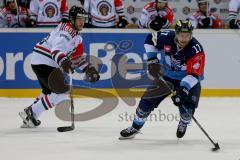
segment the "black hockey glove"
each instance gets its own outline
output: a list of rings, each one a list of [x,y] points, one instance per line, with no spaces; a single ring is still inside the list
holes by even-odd
[[[67,58],[62,62],[61,67],[62,68],[64,72],[69,73],[69,72],[73,73],[74,72],[74,68],[72,63],[71,60],[70,60]]]
[[[32,19],[31,18],[28,22],[27,20],[26,27],[36,27],[36,21]]]
[[[89,81],[89,82],[93,83],[99,80],[100,78],[100,76],[98,72],[93,65],[90,64],[82,71],[85,72]]]
[[[235,19],[231,19],[229,22],[229,27],[232,29],[238,29],[237,20]]]
[[[161,71],[160,73],[161,66],[157,57],[153,58],[152,58],[147,61],[148,66],[148,70],[149,74],[155,78],[160,78],[158,77],[162,76]]]
[[[208,28],[212,26],[210,26],[211,20],[211,18],[210,17],[206,17],[206,18],[201,19],[198,24],[199,28]]]
[[[127,24],[128,26],[128,21],[124,18],[126,17],[121,17],[123,16],[119,17],[119,20],[116,25],[116,28],[126,28]]]
[[[175,105],[179,107],[187,100],[189,94],[189,90],[188,92],[187,88],[183,87],[181,87],[176,91],[176,95],[173,95],[171,98],[174,104]]]
[[[159,16],[158,16],[152,21],[151,21],[149,25],[151,29],[152,29],[156,31],[157,31],[161,30],[163,25],[167,22],[167,19],[163,18]]]

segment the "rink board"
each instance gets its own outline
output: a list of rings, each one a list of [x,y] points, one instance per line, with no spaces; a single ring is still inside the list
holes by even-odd
[[[93,90],[89,92],[89,90],[79,89],[77,89],[77,92],[80,93],[85,93],[84,95],[86,95],[87,92],[87,96],[83,96],[83,95],[79,94],[76,95],[76,97],[81,97],[79,98],[88,97],[135,97],[141,97],[143,94],[145,89],[137,89],[129,91],[130,90],[124,89],[114,89],[108,88],[102,89],[101,88],[97,89],[98,92],[97,92]],[[14,97],[21,98],[32,97],[38,97],[41,91],[40,89],[1,89],[0,92],[0,97]],[[240,89],[202,89],[201,94],[201,96],[206,97],[240,97]],[[100,91],[102,91],[102,94],[99,94],[99,90]]]
[[[147,66],[144,63],[146,59],[146,55],[144,52],[143,44],[146,36],[149,32],[148,30],[133,30],[129,29],[125,30],[105,29],[91,29],[83,31],[85,54],[94,56],[105,63],[97,66],[101,69],[101,80],[97,83],[92,85],[84,81],[84,75],[78,71],[74,76],[74,84],[81,86],[95,88],[104,91],[98,96],[114,96],[118,95],[123,96],[141,96],[144,90],[143,86],[147,85],[149,81],[145,71]],[[0,97],[31,97],[39,94],[39,85],[34,74],[31,69],[30,62],[32,49],[34,45],[49,33],[52,29],[0,29]],[[227,96],[231,97],[240,96],[240,74],[237,74],[240,67],[240,47],[239,43],[240,39],[240,31],[226,30],[196,30],[194,34],[202,44],[206,53],[206,58],[205,79],[202,83],[203,90],[201,96]],[[96,95],[94,89],[88,90],[89,95]],[[123,56],[128,59],[125,61],[121,61]],[[129,92],[129,88],[141,88],[139,89],[133,89]],[[140,66],[135,66],[135,64],[140,64]],[[127,73],[122,76],[121,73]],[[105,92],[110,93],[105,95]],[[97,65],[98,63],[93,62]]]

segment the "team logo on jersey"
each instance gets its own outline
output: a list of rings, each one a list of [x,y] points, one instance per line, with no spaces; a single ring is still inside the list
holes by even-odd
[[[111,12],[112,9],[111,4],[106,1],[103,1],[101,2],[97,5],[98,13],[102,15],[103,16],[107,16],[109,12]]]
[[[181,60],[178,60],[173,57],[171,57],[171,66],[172,70],[177,71],[181,71],[184,66],[182,65],[181,64]]]
[[[200,63],[195,63],[193,66],[194,71],[195,70],[198,70],[200,67]]]
[[[127,13],[132,14],[135,12],[135,8],[134,7],[130,5],[131,6],[127,7]]]
[[[49,2],[45,4],[43,8],[44,8],[43,11],[43,15],[49,17],[47,18],[51,18],[58,15],[59,14],[58,11],[57,7],[58,9],[57,5],[51,2]]]
[[[186,6],[183,8],[182,9],[183,14],[188,15],[190,13],[191,9],[188,7]]]
[[[171,46],[165,45],[164,46],[164,51],[167,52],[171,52]]]

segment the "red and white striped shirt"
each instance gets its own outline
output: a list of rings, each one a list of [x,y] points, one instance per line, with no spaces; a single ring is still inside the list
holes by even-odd
[[[164,29],[169,28],[169,27],[173,22],[174,15],[172,9],[170,7],[166,7],[162,10],[157,11],[156,7],[156,3],[154,2],[149,2],[151,3],[147,3],[144,7],[138,23],[140,29],[141,28],[149,28],[149,24],[150,24],[152,20],[154,20],[156,16],[159,16],[164,18],[168,20],[167,21],[165,25],[161,27]]]
[[[67,0],[32,0],[30,4],[30,8],[32,15],[31,14],[31,19],[35,20],[37,22],[37,26],[43,26],[41,27],[48,26],[57,26],[61,20],[63,18],[68,19],[68,7]]]
[[[90,23],[91,24],[94,26],[99,27],[111,27],[115,26],[115,22],[117,18],[121,16],[124,17],[124,8],[122,0],[85,0],[84,5],[84,9],[89,13]]]
[[[33,52],[31,64],[37,65],[39,64],[43,64],[54,67],[60,67],[64,59],[67,57],[71,59],[73,61],[74,65],[79,67],[79,63],[81,63],[81,59],[83,54],[84,47],[83,49],[83,41],[82,37],[80,33],[76,31],[70,23],[60,23],[55,30],[52,31],[48,37],[44,38],[41,42],[37,43],[33,50]],[[80,66],[80,69],[83,69],[87,64]]]
[[[240,19],[239,15],[240,7],[240,0],[231,0],[229,4],[229,20],[230,20],[234,19],[238,21],[236,22],[240,25]],[[240,28],[240,26],[238,27]]]
[[[209,28],[213,28],[217,29],[222,27],[223,23],[222,25],[222,21],[216,13],[209,12],[207,16],[210,17],[210,23]],[[202,13],[203,12],[197,11],[193,13],[192,16],[191,16],[188,18],[191,22],[194,28],[198,28],[198,25],[201,20],[207,17]]]

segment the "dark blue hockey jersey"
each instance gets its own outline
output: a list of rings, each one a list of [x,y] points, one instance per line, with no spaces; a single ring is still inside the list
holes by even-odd
[[[148,59],[155,57],[160,53],[160,62],[163,66],[165,71],[165,76],[169,78],[179,80],[181,81],[180,85],[190,89],[194,86],[201,80],[203,79],[203,75],[205,62],[205,54],[202,45],[193,37],[187,46],[183,48],[178,48],[175,38],[175,31],[167,30],[164,31],[148,35],[145,42],[144,46],[148,57]]]

